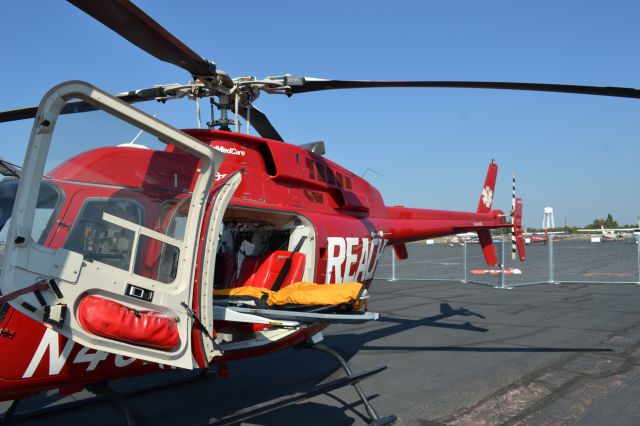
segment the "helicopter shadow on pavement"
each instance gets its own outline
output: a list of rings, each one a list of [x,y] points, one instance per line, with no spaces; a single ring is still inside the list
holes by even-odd
[[[440,314],[428,317],[416,319],[408,319],[389,317],[380,318],[377,322],[393,324],[388,327],[378,328],[362,333],[344,333],[327,336],[327,344],[340,352],[347,360],[352,358],[361,351],[394,351],[398,352],[407,351],[446,352],[491,352],[514,353],[518,352],[527,353],[560,353],[597,352],[609,352],[613,350],[607,348],[569,347],[538,347],[519,345],[511,347],[499,346],[479,346],[480,342],[473,345],[463,345],[423,346],[410,344],[406,345],[372,345],[368,343],[415,329],[419,327],[432,327],[445,329],[486,333],[491,331],[487,328],[477,326],[467,321],[463,323],[441,322],[455,317],[469,317],[473,316],[482,319],[487,319],[483,315],[462,307],[454,308],[448,303],[440,303]],[[410,341],[415,343],[415,338]]]
[[[333,329],[331,334],[325,337],[325,343],[340,353],[347,361],[371,351],[373,356],[376,352],[388,353],[417,351],[432,352],[558,353],[603,352],[611,352],[610,348],[531,347],[519,345],[513,346],[488,346],[477,343],[473,346],[422,346],[409,344],[415,342],[415,335],[406,333],[409,345],[370,345],[371,342],[384,340],[421,327],[430,327],[483,334],[489,332],[488,328],[477,326],[468,321],[462,322],[453,322],[459,317],[473,317],[484,320],[485,316],[462,306],[455,308],[448,303],[439,303],[440,314],[417,319],[409,319],[394,317],[383,317],[375,323],[391,325],[364,331],[342,333]],[[304,402],[253,419],[258,424],[284,424],[304,418],[320,422],[317,424],[352,424],[353,418],[347,416],[348,412],[363,421],[367,421],[366,412],[361,402],[355,398],[346,397],[354,402],[348,402],[337,395],[343,395],[344,391],[326,393],[323,397],[329,398],[327,403],[333,405],[332,409],[314,401]],[[332,358],[316,351],[304,350],[297,357],[294,351],[288,350],[279,355],[290,360],[286,368],[289,374],[294,377],[305,377],[309,387],[343,375],[342,370]],[[280,396],[295,389],[300,390],[301,383],[280,384],[277,390],[273,388],[263,394],[265,400]],[[369,365],[365,368],[375,367],[384,362],[374,358],[373,365]],[[369,394],[368,398],[375,405],[376,394]],[[303,417],[297,417],[290,414],[299,409]],[[360,359],[358,364],[370,364]]]
[[[270,374],[259,377],[261,391],[260,395],[245,395],[244,401],[247,406],[258,404],[310,389],[319,384],[329,380],[344,376],[344,372],[332,357],[314,350],[300,350],[292,349],[268,355],[261,361],[270,367]],[[368,423],[368,417],[362,403],[348,386],[343,391],[326,393],[309,401],[303,402],[256,417],[250,421],[251,424],[270,425],[290,424],[299,422],[304,419],[304,425],[351,425],[355,421]],[[454,309],[444,302],[440,307],[440,314],[411,321],[393,318],[386,318],[380,321],[394,324],[390,327],[362,332],[361,328],[357,333],[339,333],[325,336],[325,343],[339,352],[347,361],[357,355],[367,343],[418,327],[435,327],[483,333],[489,330],[475,326],[468,322],[462,324],[439,322],[448,318],[459,316],[468,316],[485,317],[464,308]],[[249,359],[229,364],[233,371],[237,371],[242,375],[251,375],[255,365],[248,366]],[[237,397],[230,396],[243,394],[241,388],[236,388],[236,379],[227,381],[228,396],[235,402]],[[222,408],[218,407],[211,410],[221,416],[229,415],[240,406]],[[379,395],[375,393],[368,393],[367,397],[374,404]],[[273,377],[284,374],[288,377],[273,381]],[[271,381],[272,385],[265,386],[264,381]],[[379,365],[370,365],[366,368],[375,367]],[[342,395],[348,395],[345,400]]]
[[[448,303],[440,303],[440,314],[416,320],[407,320],[389,317],[376,321],[394,324],[392,326],[363,332],[331,334],[325,337],[325,343],[332,348],[337,350],[347,361],[356,356],[363,349],[367,349],[367,343],[419,327],[433,327],[484,333],[489,329],[475,326],[468,322],[460,323],[448,323],[439,321],[458,316],[475,316],[479,318],[486,318],[482,315],[463,308],[453,309]],[[322,398],[328,398],[327,402],[331,406],[319,404],[313,401],[305,402],[255,418],[256,423],[265,425],[286,424],[296,419],[305,418],[305,424],[324,424],[348,425],[354,423],[354,418],[347,416],[347,411],[361,421],[368,422],[368,417],[362,403],[353,394],[352,402],[342,399],[337,392],[327,392]],[[290,366],[290,374],[297,375],[296,371],[301,364],[308,367],[307,376],[316,385],[330,379],[344,375],[343,371],[331,357],[312,350],[302,350],[300,360]],[[375,405],[375,399],[380,395],[368,393],[367,398]],[[295,410],[300,410],[300,418],[293,415]],[[311,419],[312,423],[307,423],[307,419]],[[371,365],[367,367],[377,367],[377,365]]]

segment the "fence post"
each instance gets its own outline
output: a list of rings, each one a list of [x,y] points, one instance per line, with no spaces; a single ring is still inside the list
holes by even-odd
[[[549,235],[548,238],[549,268],[549,283],[559,284],[559,283],[555,281],[554,272],[554,259],[553,242],[554,240],[553,235]]]
[[[467,266],[467,243],[466,238],[463,238],[463,266],[464,270],[462,283],[466,283],[468,282],[467,271],[468,267]]]
[[[637,236],[636,234],[637,253],[637,257],[638,275],[638,281],[636,284],[640,285],[640,234],[638,234]]]
[[[501,239],[501,288],[505,289],[505,263],[504,265],[505,260],[504,253],[505,255],[504,244],[504,239]]]
[[[395,254],[394,250],[390,250],[391,255],[392,259],[392,277],[387,281],[397,281],[396,274],[395,276],[396,268]]]
[[[505,262],[504,249],[504,240],[500,240],[501,245],[501,249],[500,270],[500,285],[495,285],[494,288],[507,289],[512,289],[512,287],[506,286],[505,283],[505,267],[504,260]]]

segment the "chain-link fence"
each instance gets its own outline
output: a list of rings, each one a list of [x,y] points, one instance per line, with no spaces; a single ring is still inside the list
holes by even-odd
[[[397,280],[451,280],[503,287],[547,283],[577,282],[594,283],[640,283],[640,235],[611,241],[603,239],[596,239],[583,235],[560,235],[541,238],[526,245],[526,261],[511,260],[511,240],[495,236],[494,241],[498,257],[499,266],[487,267],[480,245],[474,241],[450,239],[429,240],[425,242],[408,244],[409,259],[403,260],[396,259],[393,251],[389,246],[384,252],[377,269],[375,277],[379,279]]]

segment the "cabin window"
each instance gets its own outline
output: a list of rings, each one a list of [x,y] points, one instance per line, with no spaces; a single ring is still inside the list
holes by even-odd
[[[139,238],[134,269],[135,274],[164,283],[172,283],[177,276],[178,262],[180,255],[179,247],[154,239],[142,234]],[[175,239],[182,240],[185,234],[187,218],[189,212],[190,198],[186,197],[181,200],[175,199],[166,200],[160,204],[161,223],[166,223],[166,226],[162,226],[165,234]]]
[[[138,243],[138,247],[134,269],[134,274],[165,283],[169,283],[173,282],[177,275],[178,262],[180,251],[178,247],[156,240],[145,235],[140,235]]]
[[[190,204],[190,197],[186,197],[181,200],[174,199],[168,200],[162,203],[164,208],[166,209],[166,205],[171,205],[172,207],[162,215],[162,222],[168,220],[168,225],[166,228],[165,234],[175,239],[182,240],[184,237]]]
[[[336,175],[336,182],[338,187],[342,188],[343,186],[343,176],[341,173],[337,172]]]
[[[112,223],[103,220],[103,213],[107,213],[125,220],[139,225],[143,224],[143,207],[134,200],[124,199],[109,198],[105,199],[90,199],[86,200],[64,244],[64,248],[81,254],[88,260],[95,260],[128,271],[134,237],[134,232]]]
[[[345,184],[347,189],[352,189],[352,185],[351,178],[347,176],[345,176]]]
[[[308,168],[309,172],[309,178],[311,179],[315,179],[315,172],[314,163],[310,158],[306,158],[306,167]]]
[[[318,176],[318,180],[325,182],[326,182],[326,177],[325,166],[319,163],[316,163],[316,167]]]

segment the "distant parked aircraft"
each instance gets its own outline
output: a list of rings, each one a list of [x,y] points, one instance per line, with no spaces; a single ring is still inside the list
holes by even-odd
[[[464,245],[466,241],[466,243],[480,243],[476,232],[468,232],[466,233],[460,233],[453,236],[449,238],[448,242],[450,246],[457,245]]]
[[[600,230],[596,229],[579,229],[578,232],[583,232],[601,236],[602,240],[615,241],[623,241],[626,237],[630,237],[640,231],[640,228],[631,228],[609,229],[605,229],[602,224]]]
[[[550,232],[545,228],[544,232],[524,233],[525,241],[526,244],[537,243],[541,242],[545,244],[549,241],[549,236],[554,236],[554,240],[555,240],[567,237],[558,237],[564,235],[568,235],[568,231],[554,231]]]

